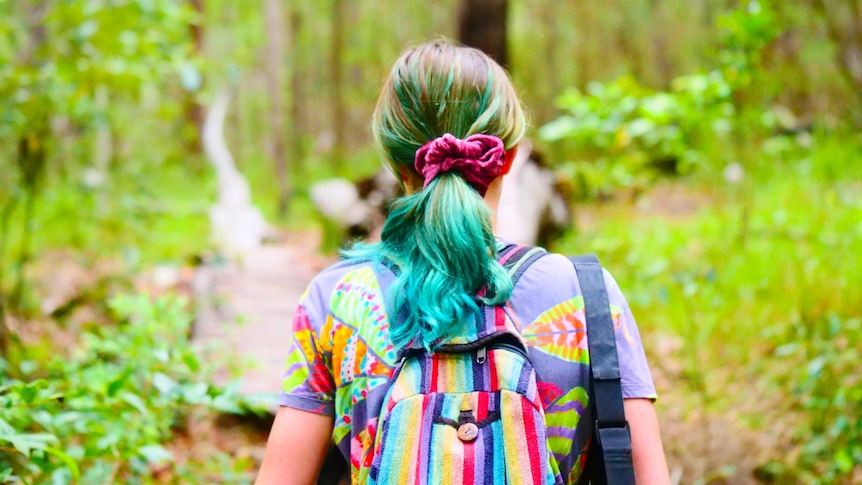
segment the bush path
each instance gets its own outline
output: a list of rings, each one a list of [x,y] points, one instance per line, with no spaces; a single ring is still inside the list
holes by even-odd
[[[245,394],[278,392],[290,338],[290,327],[295,308],[303,291],[315,274],[333,260],[316,254],[318,243],[314,234],[283,234],[276,243],[265,245],[240,261],[207,264],[199,268],[193,282],[197,313],[192,340],[206,347],[213,346],[217,349],[208,355],[222,368],[216,379],[223,384],[231,379],[228,370],[234,364],[242,364],[240,391]]]

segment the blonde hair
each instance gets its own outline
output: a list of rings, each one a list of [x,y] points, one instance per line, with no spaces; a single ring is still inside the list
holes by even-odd
[[[404,318],[392,318],[390,338],[396,346],[403,347],[413,342],[431,348],[462,332],[466,319],[480,318],[480,305],[501,305],[511,296],[512,280],[495,258],[496,246],[489,210],[478,193],[456,172],[446,172],[432,179],[424,189],[393,202],[378,244],[357,246],[345,253],[348,257],[393,261],[400,269],[388,291],[389,307]],[[492,135],[501,139],[507,150],[515,146],[524,135],[526,123],[523,111],[507,73],[492,59],[476,49],[456,46],[444,41],[434,41],[409,50],[397,60],[383,88],[373,116],[372,131],[390,166],[402,178],[417,178],[414,162],[417,151],[428,142],[448,133],[460,139],[476,134]]]
[[[438,40],[407,50],[396,62],[383,88],[374,112],[371,126],[375,142],[387,157],[389,163],[403,167],[413,167],[415,152],[426,143],[447,133],[461,139],[480,133],[496,136],[502,140],[507,151],[523,138],[526,128],[525,115],[510,79],[504,69],[488,56],[477,49],[458,46]]]

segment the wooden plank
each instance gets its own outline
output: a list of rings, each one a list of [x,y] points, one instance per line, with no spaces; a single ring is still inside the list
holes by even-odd
[[[196,321],[193,329],[192,340],[206,349],[205,357],[219,367],[215,383],[226,384],[232,380],[229,369],[237,364],[242,366],[240,389],[241,394],[275,393],[279,391],[291,334],[290,329],[295,308],[303,292],[318,270],[327,262],[314,254],[314,250],[300,244],[286,244],[262,247],[239,262],[203,265],[197,272],[193,283],[197,309]]]

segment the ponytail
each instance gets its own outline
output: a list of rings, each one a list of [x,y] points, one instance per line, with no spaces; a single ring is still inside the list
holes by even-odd
[[[371,128],[375,141],[392,169],[410,189],[422,189],[392,203],[379,243],[371,245],[361,244],[344,253],[345,257],[390,261],[397,267],[396,276],[386,295],[390,311],[390,338],[396,347],[404,347],[412,343],[430,349],[463,332],[462,325],[485,305],[501,305],[508,299],[512,290],[512,281],[497,260],[490,210],[482,199],[489,185],[506,171],[505,153],[516,145],[523,136],[527,122],[506,71],[478,49],[456,46],[444,41],[434,41],[409,50],[399,58],[384,86],[374,112]]]
[[[404,347],[414,340],[427,349],[435,343],[456,335],[461,331],[459,324],[479,310],[479,303],[498,306],[509,298],[512,288],[511,279],[496,259],[496,242],[493,233],[489,210],[478,193],[456,173],[446,173],[435,178],[422,192],[402,198],[394,203],[382,232],[379,253],[396,263],[400,271],[389,290],[390,308],[405,316],[391,326],[390,338],[397,347]]]

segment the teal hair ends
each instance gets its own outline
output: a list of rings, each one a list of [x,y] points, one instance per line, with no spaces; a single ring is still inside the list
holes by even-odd
[[[397,274],[387,296],[391,314],[390,335],[395,345],[401,348],[412,343],[429,349],[463,333],[465,324],[479,312],[481,305],[502,305],[512,292],[512,281],[497,260],[490,210],[479,193],[496,179],[483,180],[476,189],[456,172],[428,175],[419,173],[416,163],[417,152],[429,143],[448,134],[462,141],[472,136],[485,135],[498,138],[505,153],[515,147],[524,135],[526,124],[525,116],[508,74],[495,62],[481,51],[442,40],[437,40],[408,49],[399,57],[382,89],[372,118],[371,131],[385,161],[411,194],[392,203],[379,244],[357,246],[343,254],[349,258],[369,258],[376,261],[390,260],[398,266]]]
[[[390,323],[390,335],[395,345],[400,348],[412,343],[430,349],[463,331],[463,324],[480,310],[479,304],[498,305],[508,300],[512,289],[511,279],[496,259],[496,242],[492,230],[490,211],[481,198],[465,181],[455,174],[447,173],[436,178],[421,192],[394,201],[381,236],[382,242],[372,245],[359,245],[344,253],[349,258],[389,259],[398,266],[397,276],[387,293],[391,314],[400,316]]]

